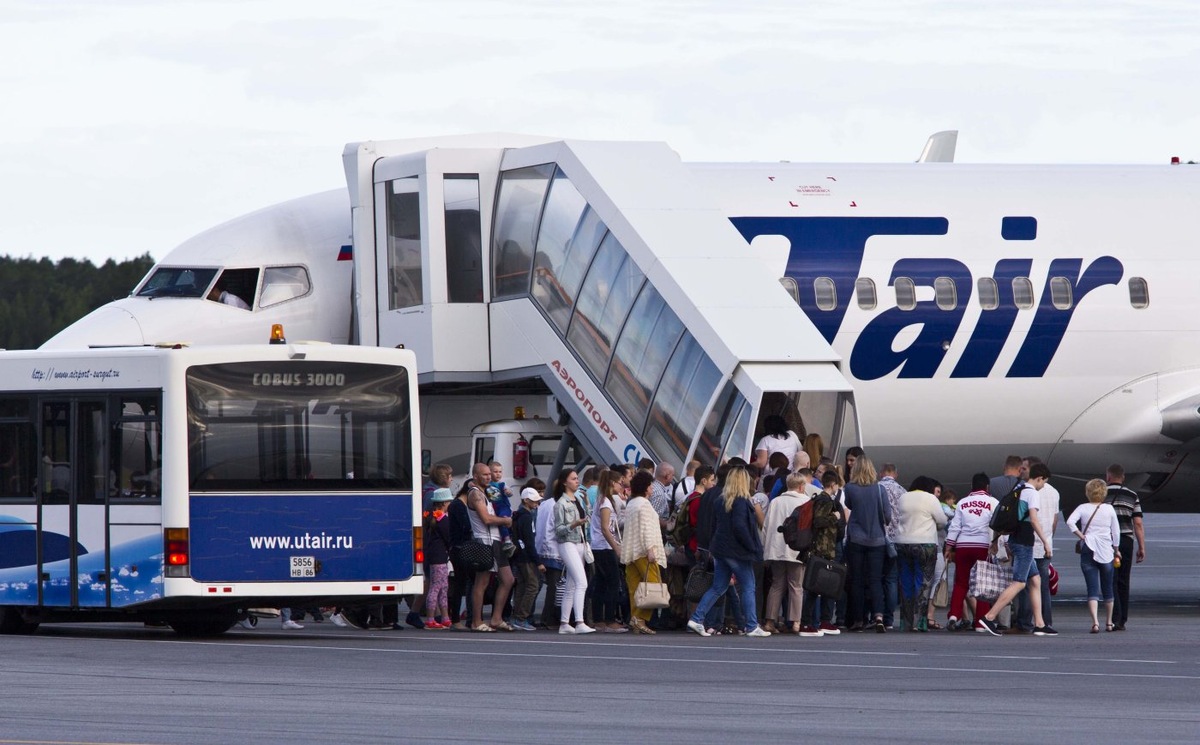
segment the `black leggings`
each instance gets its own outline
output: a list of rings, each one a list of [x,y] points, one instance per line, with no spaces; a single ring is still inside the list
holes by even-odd
[[[613,549],[593,549],[595,578],[593,585],[589,586],[593,599],[592,603],[593,619],[598,623],[615,623],[618,617],[619,587],[624,578]]]

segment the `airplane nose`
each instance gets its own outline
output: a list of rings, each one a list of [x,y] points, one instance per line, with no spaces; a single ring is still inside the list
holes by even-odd
[[[145,343],[142,327],[135,316],[124,308],[108,305],[94,311],[62,331],[42,345],[41,349],[85,348],[92,346],[139,346]]]

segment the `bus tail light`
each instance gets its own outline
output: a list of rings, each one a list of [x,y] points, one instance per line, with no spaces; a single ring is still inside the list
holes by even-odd
[[[414,566],[414,574],[418,574],[423,573],[423,564],[425,559],[425,555],[423,541],[423,527],[418,526],[413,528]]]
[[[189,532],[187,528],[166,528],[164,532],[164,568],[166,577],[190,577]]]

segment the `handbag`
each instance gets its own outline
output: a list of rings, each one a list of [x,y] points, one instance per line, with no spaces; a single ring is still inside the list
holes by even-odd
[[[1009,584],[1012,576],[1010,571],[991,560],[979,560],[972,566],[969,583],[969,595],[976,598],[991,602],[997,598]]]
[[[554,605],[561,608],[567,587],[567,576],[564,574],[559,577],[555,587],[555,601]]]
[[[1090,524],[1095,517],[1102,503],[1097,505],[1096,508],[1081,532],[1086,536]],[[1085,540],[1081,538],[1076,540],[1075,547],[1075,554],[1082,554],[1085,544]]]
[[[455,548],[459,562],[467,567],[476,571],[486,571],[491,569],[494,564],[494,558],[492,546],[476,540],[471,540],[458,544]]]
[[[935,608],[945,608],[949,606],[949,591],[947,575],[949,566],[945,566],[943,571],[936,585],[932,597],[932,601]]]
[[[685,597],[692,602],[699,602],[711,586],[713,582],[714,573],[710,566],[710,562],[706,559],[697,561],[689,571],[685,585]]]
[[[846,576],[846,566],[834,560],[826,559],[810,555],[806,565],[802,583],[803,589],[825,598],[835,599],[839,597],[844,587]]]
[[[653,610],[670,607],[670,595],[667,585],[661,581],[652,583],[648,582],[648,566],[647,572],[643,573],[642,580],[638,585],[633,597],[633,602],[636,608],[642,610]]]

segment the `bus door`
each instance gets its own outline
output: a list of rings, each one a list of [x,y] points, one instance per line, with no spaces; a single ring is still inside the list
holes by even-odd
[[[109,574],[107,565],[106,497],[110,480],[107,467],[107,412],[105,399],[76,398],[69,400],[42,399],[39,416],[41,455],[38,480],[39,518],[39,571],[42,605],[58,607],[104,607],[108,605]]]

